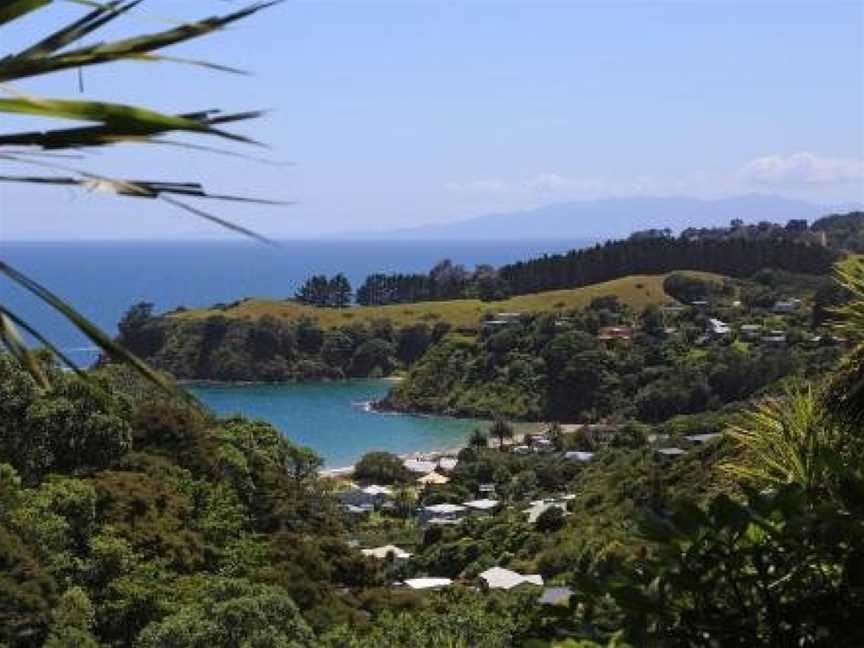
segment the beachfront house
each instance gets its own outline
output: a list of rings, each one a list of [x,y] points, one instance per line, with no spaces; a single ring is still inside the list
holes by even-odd
[[[437,466],[437,462],[433,461],[418,459],[407,459],[403,462],[403,466],[411,472],[421,475],[426,475],[435,470]]]
[[[454,470],[458,464],[458,459],[454,457],[441,457],[438,461],[438,469],[445,472],[450,472]]]
[[[409,559],[413,555],[394,545],[386,545],[380,547],[360,550],[364,556],[372,557],[378,559],[398,559],[402,560]]]
[[[479,578],[485,582],[486,586],[490,589],[496,589],[509,590],[524,584],[529,584],[542,587],[543,583],[542,575],[524,575],[517,572],[499,567],[493,567],[479,574]]]
[[[449,483],[450,479],[445,476],[433,471],[417,479],[416,482],[424,486],[430,486],[443,485]]]
[[[386,486],[372,485],[363,488],[353,487],[350,489],[342,492],[338,496],[343,505],[357,509],[370,510],[381,507],[393,494],[392,489]],[[348,510],[353,513],[360,512],[357,510]]]

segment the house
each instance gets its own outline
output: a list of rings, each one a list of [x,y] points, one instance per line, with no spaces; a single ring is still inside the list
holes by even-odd
[[[770,346],[781,347],[785,346],[787,342],[786,334],[783,331],[773,330],[761,338],[762,343]]]
[[[518,445],[510,447],[510,450],[513,454],[526,455],[531,453],[531,448],[527,445]]]
[[[791,313],[797,311],[801,305],[801,299],[790,299],[788,300],[781,300],[774,303],[772,310],[776,313]]]
[[[494,496],[496,493],[495,483],[483,483],[478,486],[478,491],[481,496]]]
[[[706,433],[702,434],[689,435],[685,437],[688,442],[698,445],[702,445],[707,443],[722,436],[720,433]]]
[[[658,459],[665,461],[672,460],[686,454],[686,451],[680,448],[674,447],[663,448],[655,449],[654,452]]]
[[[490,589],[498,589],[509,590],[523,584],[530,584],[539,586],[543,586],[543,580],[541,575],[523,575],[516,572],[498,567],[494,567],[479,574],[479,578],[485,581],[487,585]]]
[[[434,471],[417,479],[416,482],[425,485],[443,485],[449,483],[450,479]]]
[[[408,579],[404,581],[405,585],[412,589],[419,590],[439,589],[448,586],[452,584],[452,580],[448,578],[426,577],[422,578],[418,578]]]
[[[756,324],[743,324],[740,328],[741,337],[748,340],[753,340],[757,339],[760,335],[761,330],[763,326]]]
[[[449,472],[455,469],[458,464],[458,459],[454,457],[441,457],[438,462],[438,468],[443,471]]]
[[[410,471],[422,475],[426,475],[435,470],[437,466],[437,463],[433,461],[414,459],[408,459],[403,462],[403,466]]]
[[[510,325],[518,323],[522,313],[512,312],[501,312],[503,313],[498,313],[492,318],[483,322],[484,326],[498,327]]]
[[[568,587],[556,586],[554,587],[546,587],[537,601],[539,605],[554,606],[567,606],[575,591]]]
[[[558,508],[566,513],[567,511],[565,503],[557,502],[551,502],[544,500],[539,500],[537,501],[531,502],[531,507],[522,511],[528,515],[528,522],[531,524],[535,523],[542,513],[552,508]]]
[[[606,326],[600,328],[597,335],[597,340],[630,340],[633,334],[633,330],[631,327],[621,326]]]
[[[361,491],[370,496],[378,498],[379,497],[385,498],[393,495],[392,489],[386,486],[374,485],[375,484],[365,487]]]
[[[538,453],[550,453],[555,451],[554,443],[549,439],[542,437],[536,437],[532,440],[531,447],[533,452]]]
[[[706,308],[710,305],[708,300],[696,300],[690,302],[690,305],[698,309],[704,309]]]
[[[341,493],[338,496],[343,505],[359,508],[366,507],[370,509],[376,508],[384,504],[387,499],[393,495],[391,489],[385,486],[372,485],[362,489],[355,487]]]
[[[730,325],[716,318],[710,318],[708,322],[708,331],[711,335],[716,337],[728,335],[731,331]]]
[[[360,551],[364,556],[373,557],[379,559],[389,559],[391,556],[396,559],[407,559],[411,557],[411,554],[394,545],[385,545],[385,546],[369,549],[364,549]]]
[[[370,513],[374,511],[374,507],[370,504],[360,505],[344,504],[344,507],[347,512],[351,514],[366,514]]]
[[[593,458],[594,454],[593,452],[575,451],[569,451],[564,453],[564,458],[568,460],[572,460],[582,462],[588,462]]]
[[[487,513],[494,511],[498,507],[500,503],[498,500],[488,499],[479,499],[466,502],[463,503],[463,505],[474,512]]]
[[[467,510],[464,506],[453,504],[446,504],[424,506],[421,513],[421,518],[425,521],[429,521],[433,519],[455,521],[462,517]]]

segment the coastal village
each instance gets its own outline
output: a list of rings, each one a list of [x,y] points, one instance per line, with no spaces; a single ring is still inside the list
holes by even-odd
[[[442,574],[427,568],[422,556],[430,537],[469,538],[500,516],[534,530],[553,529],[572,513],[569,506],[577,497],[577,493],[540,488],[535,484],[523,490],[503,489],[494,480],[480,481],[459,471],[465,456],[474,461],[477,453],[503,454],[516,460],[527,459],[542,467],[569,465],[576,472],[603,456],[605,448],[614,447],[622,425],[608,421],[570,424],[544,423],[529,424],[530,432],[515,432],[512,425],[497,420],[486,435],[478,429],[463,451],[421,453],[389,459],[400,467],[403,477],[385,484],[355,478],[352,468],[330,472],[338,478],[337,495],[356,532],[352,542],[364,556],[392,564],[392,587],[416,590],[436,590],[459,584],[486,590],[536,589],[536,602],[541,605],[567,605],[574,590],[564,582],[546,581],[540,574],[519,572],[517,559],[466,572]],[[813,306],[802,298],[782,296],[760,309],[747,309],[738,298],[719,301],[701,299],[659,307],[664,337],[680,336],[693,350],[712,344],[738,345],[743,350],[755,345],[781,350],[794,346],[846,346],[847,340],[829,324],[816,334],[803,334]],[[692,453],[710,453],[723,437],[722,430],[678,435],[650,433],[634,443],[651,456],[658,470]],[[633,318],[599,327],[596,339],[608,345],[628,344],[641,333],[639,320]],[[481,326],[490,332],[518,325],[525,315],[516,311],[488,314]],[[685,336],[686,327],[693,328],[693,322],[700,322],[702,332]],[[561,314],[555,326],[568,326],[569,319]],[[496,436],[496,425],[509,428]]]

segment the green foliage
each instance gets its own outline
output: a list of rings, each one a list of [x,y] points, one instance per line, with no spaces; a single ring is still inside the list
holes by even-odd
[[[237,646],[271,646],[281,648],[300,648],[314,645],[314,635],[285,591],[277,587],[253,584],[242,580],[211,577],[194,581],[194,597],[187,602],[181,602],[175,611],[163,619],[147,626],[143,631],[137,644],[143,648],[186,648],[190,646],[212,646],[216,648],[233,648]]]
[[[404,482],[409,480],[411,476],[410,472],[404,467],[402,459],[394,454],[382,451],[367,452],[354,466],[354,475],[357,479],[378,484],[391,484]]]
[[[860,482],[846,501],[810,502],[802,490],[788,486],[763,496],[752,490],[743,504],[720,495],[704,510],[691,505],[680,508],[670,517],[647,517],[643,529],[646,538],[659,544],[659,550],[644,559],[613,568],[603,583],[587,578],[580,581],[587,605],[608,594],[620,607],[629,639],[642,646],[730,646],[855,645],[864,640],[857,620],[864,609],[859,550],[863,530],[861,514]]]

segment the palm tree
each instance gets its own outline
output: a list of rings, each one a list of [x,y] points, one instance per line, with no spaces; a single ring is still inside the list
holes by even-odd
[[[825,393],[826,408],[835,420],[843,424],[859,427],[864,423],[864,343],[862,339],[864,335],[864,259],[858,256],[852,256],[835,266],[835,280],[852,293],[853,298],[849,303],[834,310],[842,326],[846,336],[857,341],[858,345],[845,359]]]
[[[2,174],[0,181],[75,187],[109,192],[119,196],[159,200],[247,236],[264,240],[253,232],[214,215],[191,202],[200,199],[266,202],[244,197],[210,193],[198,182],[126,179],[119,174],[103,175],[66,162],[63,152],[74,151],[78,158],[92,150],[124,144],[154,144],[235,155],[239,152],[170,139],[173,134],[182,133],[234,143],[257,144],[254,140],[224,129],[225,125],[259,117],[260,111],[225,113],[209,109],[168,114],[147,107],[81,99],[37,97],[18,91],[10,84],[63,70],[78,71],[80,80],[83,68],[120,61],[136,61],[148,65],[167,62],[189,64],[223,72],[242,73],[227,66],[164,55],[160,52],[166,47],[211,34],[282,0],[258,2],[227,14],[181,24],[154,33],[135,34],[109,42],[80,43],[106,25],[125,17],[144,0],[112,0],[108,1],[68,0],[89,9],[79,18],[33,42],[29,47],[0,56],[0,88],[6,96],[0,98],[0,112],[87,122],[85,126],[0,134],[0,160],[6,167],[21,166],[37,170],[37,174]],[[147,378],[169,389],[168,382],[77,312],[68,302],[0,259],[0,275],[58,311],[114,360],[127,363]],[[46,389],[49,385],[40,363],[26,345],[20,331],[24,331],[50,350],[56,358],[82,374],[75,365],[31,324],[0,303],[0,342]],[[4,31],[17,26],[17,22],[37,12],[50,10],[59,0],[14,0],[0,3],[0,44]]]
[[[743,422],[730,428],[726,433],[737,445],[742,455],[723,465],[725,471],[751,484],[777,486],[794,483],[814,494],[831,492],[832,485],[843,479],[838,472],[848,462],[840,460],[846,435],[826,414],[820,399],[811,386],[790,388],[783,396],[766,399],[745,415]]]
[[[503,419],[497,416],[490,427],[489,436],[498,439],[499,445],[499,450],[504,451],[504,441],[514,438],[514,432],[512,427]]]

